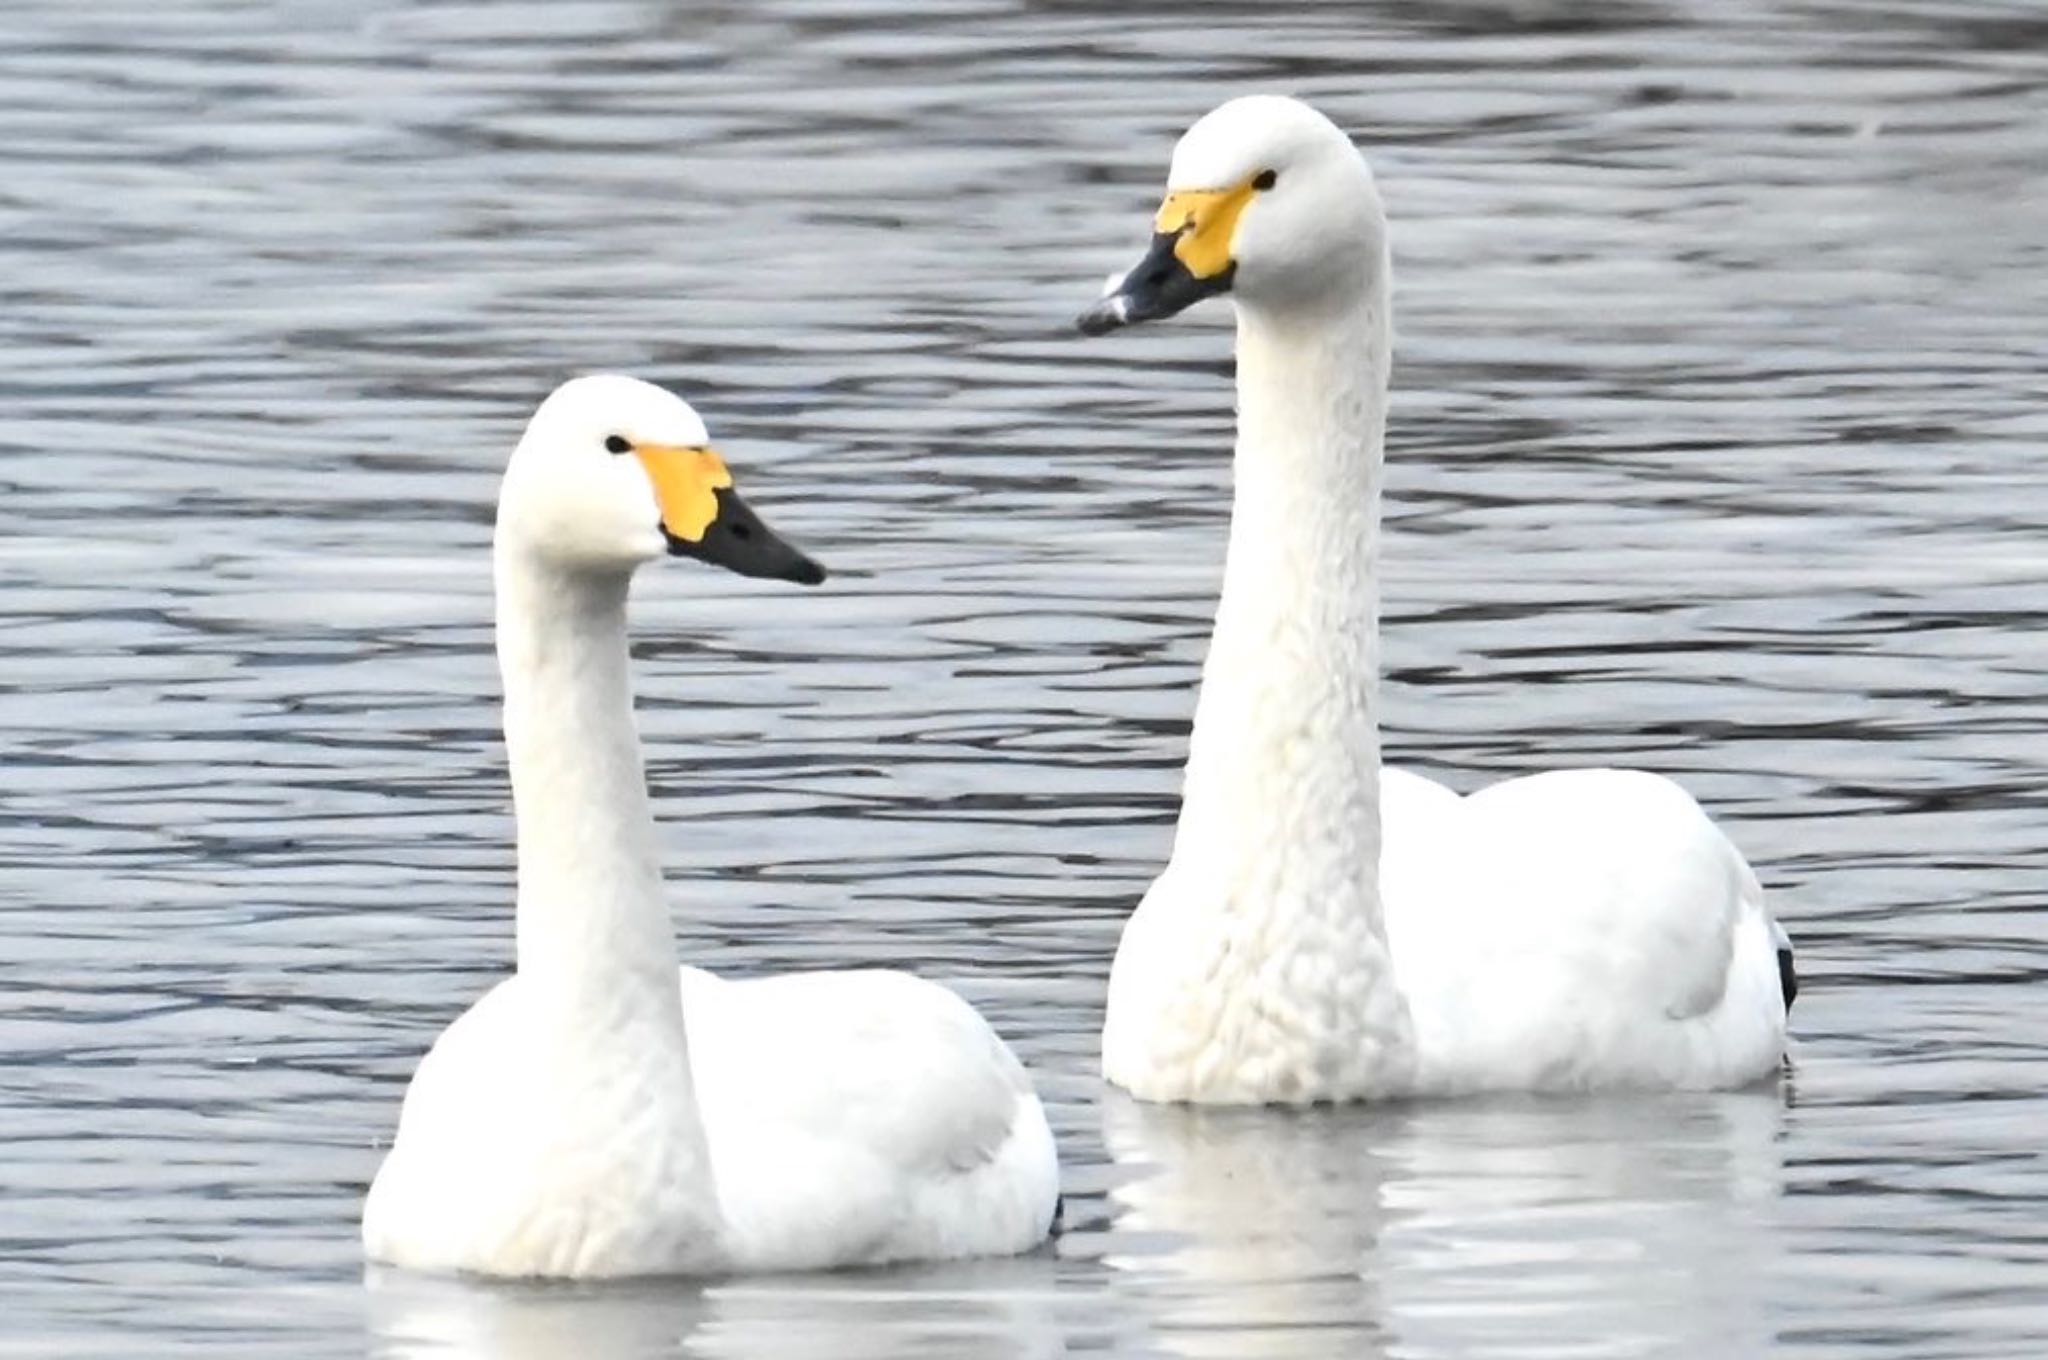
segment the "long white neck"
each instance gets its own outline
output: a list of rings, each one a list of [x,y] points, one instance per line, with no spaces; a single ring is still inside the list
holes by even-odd
[[[1240,304],[1237,353],[1238,437],[1234,460],[1235,497],[1223,589],[1197,707],[1175,853],[1250,909],[1271,909],[1277,873],[1289,901],[1306,896],[1345,911],[1356,925],[1380,937],[1378,792],[1376,547],[1391,333],[1383,283],[1375,281],[1346,306],[1341,299],[1309,315],[1277,316]]]
[[[1383,285],[1361,281],[1357,297],[1330,297],[1310,315],[1277,316],[1239,303],[1236,495],[1222,596],[1202,680],[1172,861],[1129,922],[1112,971],[1103,1038],[1105,1075],[1148,1099],[1249,1103],[1386,1096],[1411,1089],[1416,1059],[1412,1021],[1392,968],[1378,884],[1380,846],[1375,555],[1390,335]]]
[[[633,714],[626,621],[627,574],[567,570],[539,558],[501,525],[495,552],[498,651],[505,696],[504,723],[517,823],[517,970],[526,1027],[517,1059],[549,1102],[514,1144],[580,1150],[577,1158],[540,1157],[523,1188],[547,1208],[541,1273],[562,1273],[597,1258],[634,1271],[697,1271],[718,1263],[723,1223],[693,1076],[675,950],[664,901],[655,834]],[[620,1223],[621,1204],[638,1210]]]
[[[596,998],[644,987],[660,997],[677,997],[676,958],[663,895],[655,835],[633,715],[625,612],[629,577],[622,573],[584,573],[555,568],[501,533],[495,552],[498,652],[504,690],[504,723],[517,823],[517,966],[522,977],[570,996]]]

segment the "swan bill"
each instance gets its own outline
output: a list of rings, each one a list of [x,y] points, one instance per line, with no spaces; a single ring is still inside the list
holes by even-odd
[[[1155,217],[1155,233],[1172,237],[1174,256],[1199,280],[1229,274],[1234,268],[1237,231],[1243,213],[1261,190],[1262,177],[1254,177],[1228,190],[1181,190],[1168,193]]]
[[[1191,270],[1174,248],[1178,239],[1161,231],[1135,267],[1099,301],[1074,321],[1083,336],[1103,336],[1114,330],[1175,315],[1208,297],[1231,291],[1231,281],[1237,272],[1236,264],[1224,264],[1223,269],[1203,277]]]
[[[1228,291],[1234,281],[1236,236],[1243,213],[1270,180],[1257,175],[1232,188],[1219,190],[1180,190],[1169,193],[1156,214],[1152,242],[1144,258],[1096,304],[1078,317],[1077,326],[1084,334],[1097,335],[1129,325],[1172,316],[1201,299]]]
[[[652,486],[659,509],[659,524],[670,555],[693,557],[746,576],[785,580],[807,585],[819,584],[827,576],[822,566],[769,529],[735,491],[729,469],[714,449],[641,443],[631,446]]]
[[[1190,267],[1186,255],[1193,253],[1199,263],[1213,263],[1205,252],[1185,252],[1180,248],[1187,238],[1182,232],[1154,234],[1150,248],[1137,265],[1099,301],[1080,315],[1075,324],[1083,334],[1094,336],[1132,325],[1173,316],[1202,299],[1229,291],[1235,272],[1235,263],[1227,260],[1214,272],[1203,276]]]
[[[716,511],[694,538],[679,535],[671,529],[664,514],[662,529],[670,555],[695,558],[745,576],[781,580],[814,586],[826,580],[826,570],[817,562],[779,536],[728,485],[712,490]]]

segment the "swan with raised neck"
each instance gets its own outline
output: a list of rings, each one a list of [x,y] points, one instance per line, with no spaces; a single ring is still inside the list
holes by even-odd
[[[505,473],[494,545],[497,636],[517,830],[516,971],[454,1022],[422,1061],[407,1092],[396,1139],[368,1195],[362,1232],[371,1259],[404,1266],[505,1276],[584,1278],[827,1267],[1024,1251],[1047,1235],[1058,1196],[1052,1139],[1028,1077],[1004,1044],[958,995],[905,974],[866,970],[729,982],[677,964],[633,711],[625,612],[634,569],[663,555],[692,556],[740,573],[816,585],[824,570],[769,529],[741,499],[695,412],[678,397],[636,380],[602,374],[565,383],[536,412]]]
[[[1090,335],[1172,315],[1209,296],[1229,296],[1237,313],[1238,433],[1232,467],[1235,491],[1222,595],[1201,683],[1172,857],[1127,924],[1112,968],[1102,1046],[1105,1076],[1145,1099],[1231,1103],[1367,1099],[1481,1089],[1734,1085],[1776,1070],[1785,1032],[1778,931],[1742,858],[1675,784],[1633,771],[1569,771],[1510,781],[1465,800],[1417,776],[1381,769],[1376,719],[1379,496],[1391,351],[1390,264],[1385,216],[1371,173],[1347,137],[1323,116],[1293,99],[1263,96],[1230,101],[1198,121],[1177,144],[1149,250],[1078,322]]]

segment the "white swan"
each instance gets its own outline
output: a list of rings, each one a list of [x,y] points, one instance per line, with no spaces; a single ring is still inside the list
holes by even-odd
[[[1320,114],[1289,98],[1232,100],[1198,121],[1177,145],[1150,253],[1079,321],[1090,334],[1167,315],[1226,290],[1236,300],[1238,413],[1234,505],[1222,596],[1199,697],[1173,857],[1128,922],[1111,973],[1103,1038],[1105,1076],[1144,1099],[1226,1103],[1305,1102],[1496,1089],[1703,1088],[1745,1084],[1777,1069],[1793,985],[1790,951],[1746,862],[1682,789],[1658,775],[1583,769],[1510,780],[1469,797],[1379,764],[1375,550],[1391,333],[1386,223],[1370,173],[1348,139]]]
[[[367,1197],[362,1232],[369,1257],[396,1265],[507,1276],[588,1277],[796,1269],[1023,1252],[1046,1237],[1057,1206],[1057,1163],[1049,1127],[1025,1070],[976,1012],[949,990],[894,971],[813,973],[740,983],[677,967],[632,709],[626,626],[627,587],[635,567],[666,552],[703,558],[742,573],[816,584],[823,570],[770,532],[739,499],[694,410],[663,390],[625,377],[595,376],[567,382],[538,409],[511,459],[500,498],[494,555],[506,739],[517,820],[517,969],[452,1024],[422,1061],[407,1092],[396,1139]]]

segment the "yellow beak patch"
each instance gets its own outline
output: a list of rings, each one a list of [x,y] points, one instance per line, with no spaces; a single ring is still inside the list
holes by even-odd
[[[700,542],[719,513],[716,491],[733,486],[733,480],[721,457],[709,447],[685,447],[638,443],[632,447],[655,489],[663,527],[673,537],[692,543]]]
[[[1174,254],[1195,278],[1208,280],[1222,273],[1233,264],[1234,240],[1239,219],[1258,192],[1251,178],[1233,188],[1218,190],[1186,190],[1169,193],[1155,216],[1155,231],[1175,237]]]

